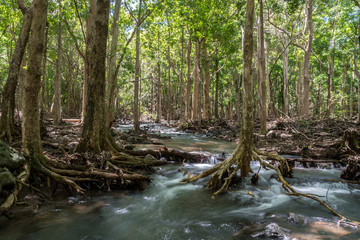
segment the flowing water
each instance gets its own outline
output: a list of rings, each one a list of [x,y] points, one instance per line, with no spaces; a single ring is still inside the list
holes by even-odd
[[[178,170],[182,166],[173,164],[158,168],[146,190],[139,192],[128,191],[104,193],[94,193],[86,199],[72,197],[64,199],[56,200],[53,204],[41,207],[36,213],[16,217],[10,221],[0,217],[0,240],[24,239],[45,240],[51,239],[68,240],[77,239],[81,240],[96,239],[241,239],[360,239],[360,233],[353,228],[338,223],[338,219],[329,213],[329,211],[313,200],[283,195],[281,186],[273,176],[275,172],[261,169],[258,187],[251,185],[248,178],[231,192],[212,199],[211,191],[204,187],[208,179],[203,179],[193,184],[179,184],[180,180],[187,176]],[[354,186],[342,183],[326,181],[326,179],[338,179],[341,169],[309,169],[295,168],[294,179],[287,179],[298,191],[315,193],[330,204],[337,211],[350,218],[360,221],[360,190]],[[190,134],[180,134],[171,129],[161,129],[162,134],[173,136],[168,140],[162,140],[167,146],[180,148],[191,151],[203,151],[211,153],[230,153],[236,145]],[[185,164],[184,169],[188,172],[195,174],[212,167],[212,164]],[[260,165],[254,161],[252,167],[256,172]],[[146,147],[140,144],[139,148]]]

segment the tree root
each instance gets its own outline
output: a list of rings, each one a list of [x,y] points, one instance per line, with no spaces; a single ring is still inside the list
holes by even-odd
[[[239,155],[234,156],[234,154],[224,161],[225,162],[220,163],[196,176],[184,179],[180,182],[184,183],[188,183],[197,181],[202,178],[206,177],[212,174],[211,178],[208,183],[207,187],[211,187],[212,190],[216,189],[217,191],[213,193],[213,197],[223,192],[227,191],[231,184],[232,179],[236,176],[238,171],[241,167],[242,151]],[[281,169],[265,161],[262,156],[280,161],[282,161],[287,168],[288,172],[290,168],[285,159],[278,155],[260,151],[255,148],[252,152],[252,158],[260,161],[262,167],[272,169],[276,171],[282,184],[282,187],[286,190],[285,194],[293,196],[300,196],[312,199],[318,202],[322,205],[326,207],[332,214],[340,218],[340,222],[345,222],[353,226],[360,227],[360,222],[354,221],[345,217],[334,210],[330,205],[318,198],[315,194],[305,193],[299,193],[285,181]]]
[[[267,163],[258,153],[261,153],[255,149],[254,154],[255,154],[257,158],[264,167],[267,167],[276,171],[282,184],[282,185],[286,192],[285,194],[295,196],[300,196],[312,199],[318,202],[322,205],[326,207],[332,214],[340,218],[340,222],[346,222],[351,225],[355,226],[359,228],[360,226],[360,222],[355,221],[347,218],[337,212],[332,208],[325,202],[321,200],[313,194],[307,193],[300,193],[298,192],[287,183],[283,177],[281,171],[276,167],[271,164]]]
[[[23,185],[21,184],[17,184],[9,195],[5,201],[0,207],[0,215],[4,214],[6,212],[15,204],[17,200],[17,196],[21,190]],[[29,165],[25,165],[24,167],[24,171],[23,171],[17,176],[18,182],[19,180],[22,184],[23,183],[29,178],[30,174],[30,169]]]

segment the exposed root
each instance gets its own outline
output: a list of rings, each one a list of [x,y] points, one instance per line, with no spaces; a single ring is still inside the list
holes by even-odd
[[[351,225],[358,227],[360,227],[360,222],[354,221],[345,217],[337,212],[332,208],[325,202],[318,198],[315,194],[305,193],[300,193],[298,192],[286,182],[282,175],[281,171],[276,167],[273,165],[266,162],[258,153],[260,151],[254,151],[254,155],[255,154],[257,158],[264,167],[267,167],[276,171],[282,184],[282,185],[286,192],[285,194],[295,196],[300,196],[312,199],[318,202],[322,205],[326,207],[332,214],[340,218],[340,222],[346,222]]]
[[[0,207],[0,215],[4,214],[6,212],[15,204],[17,200],[17,196],[21,190],[23,185],[21,184],[17,184],[9,195],[6,200]],[[24,171],[21,172],[17,177],[18,181],[22,183],[24,183],[29,178],[30,174],[30,167],[27,165],[24,166]]]
[[[218,190],[212,195],[214,196],[219,194],[228,190],[232,183],[232,179],[236,177],[238,170],[242,168],[241,164],[243,161],[241,160],[244,156],[241,151],[235,156],[235,152],[227,159],[223,162],[216,165],[212,168],[203,172],[196,176],[190,178],[184,179],[180,182],[187,183],[194,182],[200,179],[208,176],[212,174],[207,186],[214,190]],[[330,205],[318,198],[318,196],[314,194],[306,193],[299,193],[285,181],[281,169],[265,161],[262,156],[264,156],[271,159],[275,159],[284,163],[287,168],[287,173],[291,170],[286,160],[280,156],[261,151],[253,149],[251,159],[258,159],[263,167],[275,170],[277,173],[284,189],[285,189],[285,194],[293,196],[300,196],[312,199],[318,202],[322,205],[326,207],[332,214],[340,218],[340,222],[345,222],[353,226],[360,227],[360,222],[354,221],[345,217],[334,210]]]

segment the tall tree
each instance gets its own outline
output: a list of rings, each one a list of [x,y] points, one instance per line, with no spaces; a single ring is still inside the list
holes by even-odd
[[[104,106],[105,102],[105,74],[106,46],[108,34],[108,25],[110,4],[110,0],[100,0],[91,2],[90,9],[90,14],[93,15],[89,30],[93,33],[93,41],[90,42],[91,45],[86,47],[90,50],[88,59],[89,67],[89,74],[87,92],[87,96],[91,96],[86,99],[84,121],[81,135],[81,139],[76,149],[76,151],[82,152],[88,150],[92,150],[96,152],[99,152],[105,149],[111,150],[112,143],[111,145],[109,133],[105,125],[105,110]]]
[[[110,55],[108,61],[107,89],[108,98],[107,105],[107,110],[106,125],[109,126],[114,119],[115,109],[115,95],[116,81],[112,81],[117,79],[112,77],[113,76],[115,72],[117,46],[119,35],[119,22],[118,24],[120,14],[121,0],[116,0],[115,3],[115,7],[113,20],[112,27],[112,38],[111,42]]]
[[[136,55],[135,70],[134,91],[134,102],[133,111],[134,121],[134,125],[133,129],[136,134],[140,131],[140,126],[139,117],[140,119],[139,112],[139,89],[140,69],[140,35],[141,25],[137,24],[138,25],[136,29]],[[138,17],[136,21],[138,24],[141,20],[141,10],[142,0],[139,0]]]
[[[192,182],[204,177],[211,175],[211,178],[208,184],[213,190],[218,190],[213,194],[216,195],[226,190],[232,182],[232,180],[236,175],[239,169],[242,177],[247,177],[251,170],[250,166],[250,162],[253,157],[254,146],[253,139],[253,83],[252,70],[253,48],[253,34],[254,12],[254,0],[247,0],[246,11],[245,34],[243,60],[244,66],[243,97],[242,120],[242,124],[239,142],[237,147],[229,158],[210,169],[205,171],[199,175],[188,179],[184,179],[183,182]]]
[[[61,62],[61,58],[62,38],[62,30],[61,19],[62,11],[61,0],[58,0],[59,13],[58,14],[58,29],[57,50],[57,57],[55,65],[54,89],[54,97],[53,110],[54,124],[58,126],[61,122],[61,75],[60,70]]]
[[[24,17],[20,33],[16,43],[15,49],[9,67],[8,77],[5,85],[3,91],[1,102],[1,108],[0,131],[0,137],[6,137],[10,142],[12,139],[12,134],[14,130],[14,120],[15,98],[15,94],[18,81],[21,62],[25,53],[26,46],[28,41],[33,17],[33,4],[29,7],[27,7],[23,0],[18,0],[17,2],[20,10],[22,11]]]
[[[259,52],[258,56],[259,82],[260,83],[258,87],[259,91],[260,114],[260,130],[262,133],[266,133],[266,129],[267,109],[267,90],[266,86],[265,55],[264,34],[264,30],[263,9],[263,4],[262,0],[259,0],[259,12],[260,10],[259,16],[258,33],[259,37],[258,39],[259,41],[258,46]]]
[[[310,114],[310,74],[309,68],[310,56],[312,47],[313,35],[313,22],[312,18],[313,8],[313,2],[312,0],[308,0],[307,7],[306,5],[307,19],[307,24],[306,24],[308,32],[308,38],[305,50],[303,65],[303,95],[302,114],[305,118],[306,117]]]
[[[78,192],[82,192],[82,189],[74,182],[50,170],[46,166],[46,159],[42,150],[42,145],[40,137],[40,126],[39,103],[39,96],[41,84],[43,53],[45,46],[45,38],[47,14],[47,10],[48,0],[34,0],[32,5],[33,9],[33,20],[31,26],[31,34],[29,40],[29,53],[27,70],[25,83],[24,84],[24,98],[25,98],[23,110],[22,135],[22,149],[24,153],[28,158],[31,166],[34,170],[51,177],[57,181],[64,184],[69,185]]]

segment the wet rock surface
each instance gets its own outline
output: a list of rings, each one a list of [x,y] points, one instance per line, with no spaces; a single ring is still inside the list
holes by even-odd
[[[19,152],[14,149],[10,147],[6,144],[4,142],[0,141],[0,167],[4,168],[4,167],[11,170],[19,168],[25,164],[25,159]]]

